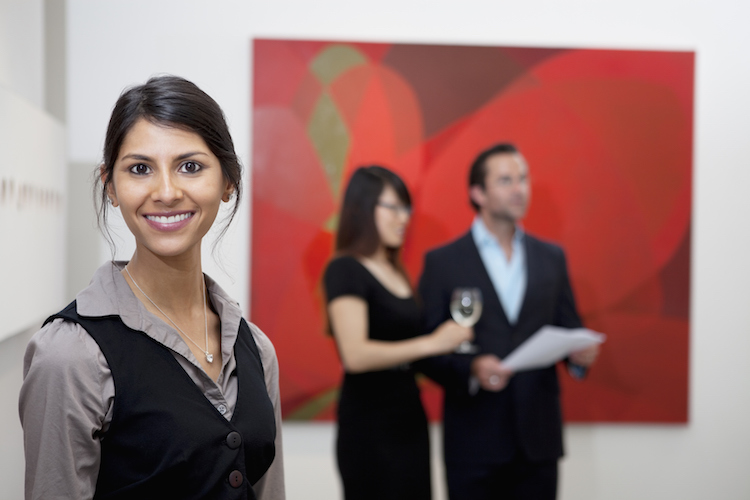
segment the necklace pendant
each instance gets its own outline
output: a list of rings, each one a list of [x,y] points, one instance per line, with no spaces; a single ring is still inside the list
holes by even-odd
[[[206,359],[208,363],[212,363],[213,361],[213,354],[206,352]]]

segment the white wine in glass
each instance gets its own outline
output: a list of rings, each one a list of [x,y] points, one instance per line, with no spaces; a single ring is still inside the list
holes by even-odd
[[[460,325],[466,327],[470,327],[474,326],[481,316],[482,310],[482,296],[481,291],[477,288],[456,288],[453,292],[450,304],[450,312],[453,319]],[[457,353],[466,354],[476,353],[478,348],[469,341],[465,341],[460,344],[456,350]]]

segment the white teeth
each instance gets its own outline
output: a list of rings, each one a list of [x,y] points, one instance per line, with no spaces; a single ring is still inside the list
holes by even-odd
[[[169,224],[182,221],[192,216],[192,213],[186,213],[175,216],[168,216],[170,217],[162,216],[155,216],[149,215],[145,217],[152,221],[163,224]]]

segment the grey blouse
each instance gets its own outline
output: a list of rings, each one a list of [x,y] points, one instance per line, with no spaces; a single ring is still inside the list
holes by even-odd
[[[93,338],[81,326],[56,319],[35,334],[28,345],[24,361],[24,378],[19,401],[19,412],[23,428],[26,460],[25,489],[27,499],[93,499],[100,462],[100,438],[111,422],[115,388],[107,361]],[[127,262],[109,262],[98,269],[89,286],[77,295],[77,310],[83,316],[118,315],[129,328],[141,331],[170,349],[175,358],[207,398],[226,419],[231,419],[237,401],[234,348],[241,318],[241,310],[214,281],[206,276],[206,284],[212,304],[221,320],[222,369],[217,381],[212,380],[204,371],[188,346],[174,329],[149,312],[133,293],[120,272]],[[258,500],[284,500],[285,496],[282,453],[280,400],[278,386],[278,365],[275,351],[269,339],[255,325],[249,324],[261,356],[267,390],[275,411],[277,432],[275,461],[254,488]]]

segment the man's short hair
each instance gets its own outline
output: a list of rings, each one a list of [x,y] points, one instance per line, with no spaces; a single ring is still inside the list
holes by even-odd
[[[483,190],[485,187],[485,182],[487,171],[486,166],[486,162],[488,158],[497,154],[514,154],[519,152],[515,145],[511,143],[498,143],[482,151],[475,159],[471,165],[469,173],[469,189],[473,186],[480,186]],[[470,202],[475,211],[479,211],[479,206],[470,198]]]

